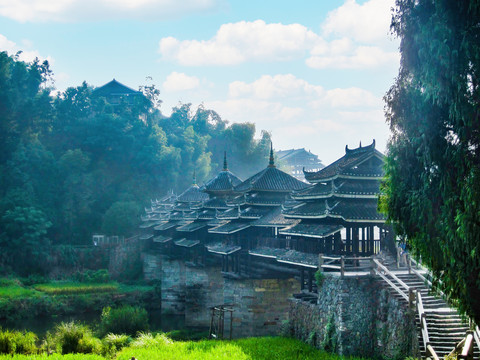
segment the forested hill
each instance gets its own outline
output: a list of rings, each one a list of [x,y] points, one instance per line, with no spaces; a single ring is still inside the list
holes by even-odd
[[[202,107],[193,110],[190,104],[179,104],[166,119],[153,104],[158,102],[158,91],[151,87],[143,87],[144,95],[136,96],[132,105],[124,102],[114,106],[95,94],[92,87],[85,83],[53,97],[48,86],[53,76],[46,62],[24,63],[2,51],[0,60],[0,266],[27,271],[40,266],[50,245],[89,243],[92,233],[102,231],[108,234],[131,235],[137,226],[140,214],[150,198],[161,195],[170,189],[181,191],[191,183],[194,169],[199,185],[222,167],[224,149],[229,153],[229,168],[243,178],[262,168],[267,162],[270,135],[264,131],[261,140],[254,139],[255,125],[250,123],[228,125],[216,112]]]

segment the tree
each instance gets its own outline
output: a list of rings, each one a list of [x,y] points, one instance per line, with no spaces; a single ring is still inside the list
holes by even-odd
[[[0,246],[2,253],[0,260],[5,264],[10,265],[13,270],[22,275],[27,275],[33,272],[46,272],[43,267],[46,263],[46,257],[49,252],[49,241],[46,237],[47,231],[52,224],[46,218],[44,213],[40,210],[33,207],[17,207],[11,210],[7,210],[2,217],[2,225],[3,229],[0,233]]]
[[[454,2],[447,0],[397,0],[392,22],[392,30],[400,39],[401,64],[398,77],[386,96],[386,114],[392,133],[388,146],[384,195],[380,204],[396,227],[397,233],[406,238],[414,253],[422,258],[422,262],[432,270],[436,280],[435,285],[442,290],[459,309],[479,323],[480,319],[480,105],[479,73],[480,69],[480,3],[473,1]]]
[[[130,201],[123,201],[119,202],[116,202],[109,208],[105,214],[103,224],[103,231],[109,235],[116,235],[131,236],[140,222],[139,219],[140,206],[136,202]]]

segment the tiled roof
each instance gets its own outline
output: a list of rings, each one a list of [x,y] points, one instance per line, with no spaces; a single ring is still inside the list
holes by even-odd
[[[375,196],[379,194],[380,190],[380,180],[364,180],[336,178],[325,183],[318,183],[309,188],[292,194],[292,197],[296,199],[309,199],[330,197],[335,195],[344,197],[367,196]]]
[[[315,254],[305,253],[298,251],[293,250],[289,250],[283,255],[277,257],[278,262],[302,266],[315,269],[318,268],[318,255]]]
[[[232,221],[222,225],[212,228],[208,230],[209,233],[228,234],[230,234],[246,229],[251,226],[249,222],[242,222]]]
[[[159,199],[152,200],[152,206],[158,206],[162,205],[166,206],[175,204],[177,197],[177,195],[172,192],[174,191],[170,191]]]
[[[233,191],[234,187],[238,185],[242,182],[236,175],[227,170],[223,170],[214,178],[209,181],[205,184],[205,192],[224,192]]]
[[[177,226],[177,231],[189,232],[193,232],[197,230],[201,229],[207,226],[207,223],[204,221],[194,221],[178,227]]]
[[[288,192],[295,190],[299,190],[306,187],[308,185],[300,181],[288,174],[274,167],[269,166],[263,170],[246,180],[235,188],[235,191],[243,192],[250,191],[265,191]]]
[[[168,237],[160,235],[153,238],[153,240],[154,243],[166,243],[172,240],[172,238],[170,237]]]
[[[217,211],[217,218],[220,219],[236,219],[239,217],[239,213],[238,208],[234,207],[236,208],[231,208],[227,210],[223,211]]]
[[[143,229],[153,227],[160,224],[158,221],[147,221],[139,225],[140,226],[138,227]]]
[[[153,238],[153,234],[144,234],[140,236],[139,239],[142,240],[148,240],[152,238]]]
[[[280,234],[285,235],[290,235],[312,237],[321,238],[329,236],[343,229],[343,226],[339,225],[325,224],[321,224],[301,221],[295,225],[285,228],[279,231]]]
[[[371,145],[354,149],[348,149],[348,145],[345,150],[345,155],[336,161],[322,169],[316,172],[310,172],[304,171],[306,180],[312,182],[316,182],[329,179],[345,171],[350,172],[353,167],[374,155],[383,158],[384,156],[375,149],[375,140]]]
[[[213,227],[225,224],[229,221],[220,219],[213,218],[215,219],[210,220],[207,222],[207,226]]]
[[[190,204],[181,202],[182,203],[178,203],[172,210],[176,212],[187,211],[191,211],[191,207]]]
[[[282,207],[277,207],[271,210],[259,219],[252,223],[253,226],[272,227],[280,227],[292,225],[299,222],[297,219],[285,218],[282,212]]]
[[[138,95],[142,93],[135,90],[113,79],[113,80],[102,86],[96,88],[93,92],[93,94],[98,96],[125,95]]]
[[[289,264],[302,266],[310,268],[318,268],[318,255],[314,254],[299,252],[299,251],[283,249],[262,247],[263,248],[257,248],[249,251],[250,255],[269,258],[276,259],[277,262]]]
[[[212,244],[206,245],[207,251],[218,254],[223,255],[228,255],[232,254],[242,249],[240,248],[242,247],[233,245],[220,243],[214,243],[216,244]]]
[[[237,196],[236,196],[227,200],[226,202],[228,206],[233,206],[244,205],[245,203],[246,194],[242,194]]]
[[[196,240],[192,240],[184,238],[182,238],[182,239],[174,241],[174,244],[178,246],[189,248],[190,248],[200,243],[200,241]]]
[[[163,224],[159,225],[154,228],[154,230],[160,231],[164,231],[170,229],[179,225],[180,225],[180,222],[178,221],[170,221]]]
[[[258,219],[267,214],[271,209],[271,207],[257,206],[250,206],[243,208],[240,214],[240,218],[247,219]]]
[[[211,208],[216,209],[214,208],[224,209],[228,208],[228,206],[225,201],[225,199],[217,197],[212,197],[214,198],[211,198],[203,204],[203,207],[206,208]]]
[[[198,214],[198,219],[209,220],[214,219],[216,215],[216,211],[213,209],[202,209]]]
[[[191,186],[180,195],[178,197],[177,201],[180,202],[199,202],[206,201],[209,199],[209,195],[202,191],[202,189],[197,185],[195,184]]]
[[[249,254],[255,256],[270,258],[275,259],[278,257],[286,254],[288,250],[283,248],[274,248],[264,247],[261,247],[250,250],[249,249]]]
[[[251,192],[246,194],[245,203],[251,205],[281,205],[285,200],[285,195],[276,193],[258,192]]]
[[[336,218],[340,218],[346,221],[363,222],[379,222],[383,223],[385,221],[385,217],[377,211],[377,199],[365,199],[349,198],[337,199],[333,198],[324,201],[308,202],[303,205],[293,209],[285,210],[284,215],[288,217],[299,218],[324,218],[329,217]]]

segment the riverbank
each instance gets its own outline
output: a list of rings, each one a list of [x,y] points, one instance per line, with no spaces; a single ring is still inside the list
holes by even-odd
[[[73,281],[52,281],[35,283],[15,278],[2,278],[0,282],[0,326],[5,328],[33,330],[41,334],[47,330],[55,323],[71,320],[79,320],[87,322],[98,320],[104,306],[117,307],[128,305],[142,307],[155,314],[160,312],[161,300],[158,287],[153,284],[131,285],[110,281],[101,283]],[[156,319],[151,320],[158,323]]]
[[[100,350],[100,354],[65,354],[55,353],[50,355],[46,353],[25,355],[0,355],[0,359],[20,360],[27,359],[67,359],[71,360],[84,359],[101,360],[115,358],[119,360],[128,360],[134,357],[138,359],[154,359],[165,360],[169,359],[186,360],[207,360],[211,359],[220,360],[245,360],[249,359],[256,360],[278,359],[331,360],[356,360],[361,358],[349,357],[343,357],[318,350],[298,340],[290,338],[274,337],[248,338],[229,341],[211,340],[204,340],[196,342],[173,341],[164,334],[141,334],[116,352],[105,353]],[[106,344],[105,340],[101,343]]]

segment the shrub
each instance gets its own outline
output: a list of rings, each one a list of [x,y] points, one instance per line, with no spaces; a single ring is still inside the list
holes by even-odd
[[[325,280],[325,275],[322,270],[319,270],[315,272],[315,278],[317,286],[317,287],[319,290],[322,286]]]
[[[208,331],[198,331],[186,329],[183,329],[179,330],[173,330],[169,332],[165,333],[167,337],[175,341],[196,341],[206,339],[208,339],[209,333]]]
[[[102,344],[103,342],[103,347],[102,354],[105,356],[112,357],[119,351],[123,348],[129,345],[132,340],[129,336],[125,335],[107,334],[107,336],[103,339]]]
[[[46,346],[47,350],[55,350],[63,354],[72,353],[100,353],[101,348],[101,344],[100,340],[94,337],[89,327],[85,325],[73,321],[66,323],[62,322],[55,327],[53,334],[47,334]]]
[[[74,274],[73,278],[78,281],[80,282],[89,283],[107,283],[111,281],[110,275],[107,269],[100,269],[98,270],[87,270],[83,272],[78,272]]]
[[[109,333],[132,335],[133,336],[142,331],[148,330],[148,316],[147,312],[144,308],[131,306],[127,306],[129,305],[114,309],[107,307],[102,310],[101,320],[99,328],[99,332],[100,336],[104,336]]]
[[[155,336],[150,333],[139,333],[138,337],[133,341],[130,347],[135,348],[139,348],[162,347],[173,344],[173,341],[164,334],[156,334]]]
[[[0,353],[7,354],[35,354],[38,350],[36,346],[37,337],[34,333],[30,332],[24,332],[16,331],[4,330],[0,332]]]

